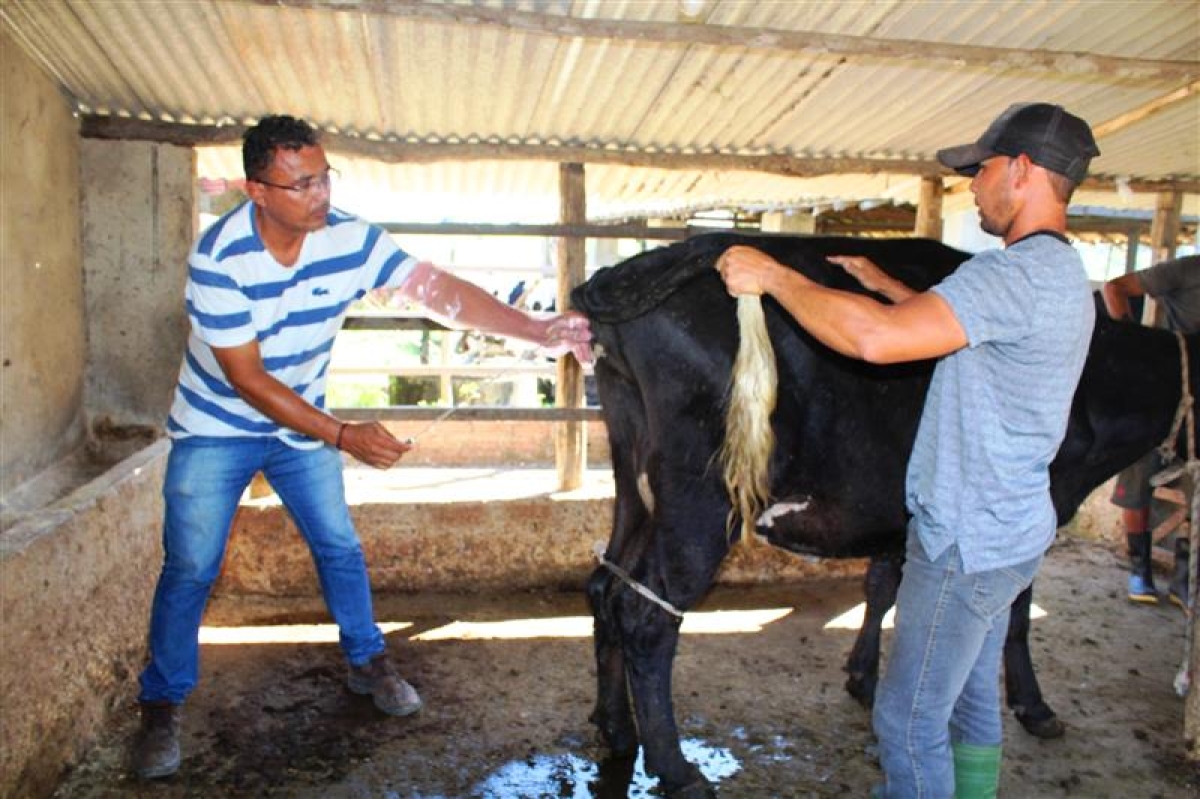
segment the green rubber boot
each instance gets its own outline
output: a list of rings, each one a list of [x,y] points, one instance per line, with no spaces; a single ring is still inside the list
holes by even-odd
[[[952,747],[954,761],[955,783],[955,799],[996,799],[998,790],[1002,753],[1000,745],[984,746],[956,743]]]

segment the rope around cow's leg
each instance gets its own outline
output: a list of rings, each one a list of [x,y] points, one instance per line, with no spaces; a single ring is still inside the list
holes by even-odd
[[[640,595],[657,605],[668,613],[682,619],[685,613],[657,595],[650,589],[636,580],[620,567],[605,558],[605,543],[599,540],[594,546],[593,551],[598,563],[608,570]]]

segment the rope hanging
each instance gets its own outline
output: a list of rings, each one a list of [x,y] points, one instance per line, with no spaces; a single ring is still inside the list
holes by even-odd
[[[1193,398],[1190,391],[1189,367],[1186,340],[1181,333],[1176,332],[1175,335],[1179,344],[1181,357],[1181,398],[1168,436],[1157,449],[1163,461],[1168,463],[1176,457],[1176,443],[1182,423],[1186,417],[1188,423],[1187,460],[1189,464],[1195,461],[1194,444],[1194,433]]]
[[[1181,396],[1175,419],[1168,437],[1157,449],[1164,462],[1176,459],[1176,443],[1180,429],[1185,418],[1187,423],[1186,462],[1184,469],[1189,477],[1190,502],[1188,526],[1189,545],[1188,574],[1188,587],[1184,610],[1186,615],[1184,654],[1181,669],[1175,680],[1175,690],[1181,696],[1186,696],[1200,664],[1192,662],[1195,646],[1195,611],[1199,589],[1196,578],[1198,555],[1197,551],[1200,541],[1200,493],[1195,490],[1200,481],[1200,460],[1196,459],[1195,445],[1196,435],[1193,397],[1190,388],[1190,371],[1186,340],[1181,333],[1176,332],[1181,358]],[[1155,476],[1151,483],[1160,483],[1161,474]]]

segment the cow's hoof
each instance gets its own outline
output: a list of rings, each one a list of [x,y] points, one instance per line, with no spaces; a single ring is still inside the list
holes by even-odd
[[[636,728],[631,724],[616,724],[606,719],[602,720],[597,714],[593,714],[589,719],[596,727],[602,743],[606,746],[613,757],[621,758],[636,755],[639,748],[639,742],[636,732]]]
[[[715,799],[717,795],[712,785],[702,775],[698,775],[696,779],[681,788],[670,790],[666,792],[669,799]]]
[[[851,675],[847,680],[844,686],[846,690],[860,705],[868,710],[872,708],[873,704],[875,689],[875,682],[867,680],[861,676]]]
[[[623,799],[629,795],[629,790],[633,780],[637,759],[635,754],[627,756],[609,756],[602,759],[598,764],[597,778],[589,784],[591,795],[597,799]]]
[[[1041,739],[1054,739],[1062,737],[1066,731],[1066,726],[1052,711],[1048,711],[1049,715],[1018,712],[1013,713],[1027,733]]]

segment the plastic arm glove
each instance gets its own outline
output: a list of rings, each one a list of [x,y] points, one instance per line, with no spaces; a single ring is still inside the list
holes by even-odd
[[[547,326],[546,336],[542,347],[549,357],[558,357],[570,351],[581,364],[593,363],[594,356],[591,347],[592,335],[588,318],[577,311],[570,311],[546,320]]]
[[[419,304],[436,317],[455,327],[476,329],[496,335],[509,336],[532,342],[544,348],[548,354],[556,357],[570,351],[583,363],[590,363],[592,359],[590,346],[591,334],[587,318],[576,311],[545,319],[537,319],[500,301],[482,288],[468,281],[462,280],[428,262],[417,264],[398,289],[401,296]]]

